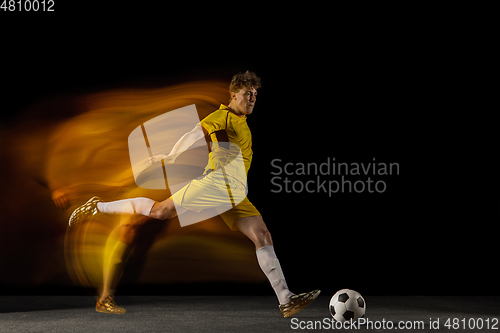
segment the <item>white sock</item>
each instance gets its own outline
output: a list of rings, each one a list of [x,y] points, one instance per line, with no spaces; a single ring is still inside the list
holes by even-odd
[[[280,304],[285,304],[290,301],[290,297],[295,294],[290,292],[287,285],[280,265],[275,253],[273,246],[263,246],[256,251],[258,262],[262,270],[267,277],[271,284],[276,294]]]
[[[97,209],[101,212],[111,214],[138,214],[142,215],[149,216],[151,210],[155,201],[144,197],[140,197],[138,198],[128,199],[110,202],[105,203],[101,202],[97,203]]]

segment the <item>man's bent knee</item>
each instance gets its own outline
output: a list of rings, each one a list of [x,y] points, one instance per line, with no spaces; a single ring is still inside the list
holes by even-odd
[[[271,235],[268,229],[266,227],[264,230],[260,230],[257,234],[256,248],[261,248],[259,247],[273,245],[273,243]]]
[[[250,217],[246,217],[240,218],[235,220],[235,226],[244,234],[251,240],[254,242],[256,249],[257,249],[263,246],[273,245],[273,243],[271,235],[261,216],[252,216]]]
[[[169,199],[162,202],[156,202],[153,206],[150,213],[150,217],[161,220],[171,219],[177,215],[173,201]]]

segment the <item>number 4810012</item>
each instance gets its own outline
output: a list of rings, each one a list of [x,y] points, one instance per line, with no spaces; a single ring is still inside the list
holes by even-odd
[[[10,12],[19,11],[17,12],[26,11],[42,11],[47,12],[54,11],[54,7],[55,3],[54,0],[3,0],[1,6],[0,4],[0,9],[4,11],[12,11]]]

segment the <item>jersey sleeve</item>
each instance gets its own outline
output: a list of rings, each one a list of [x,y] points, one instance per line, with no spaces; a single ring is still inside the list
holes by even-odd
[[[228,112],[224,110],[217,110],[209,115],[203,119],[200,123],[203,127],[207,131],[209,135],[213,133],[221,130],[225,130],[227,128],[228,120]]]

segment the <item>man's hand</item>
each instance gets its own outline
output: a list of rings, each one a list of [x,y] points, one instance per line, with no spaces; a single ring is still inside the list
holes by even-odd
[[[155,155],[149,158],[150,163],[154,163],[162,160],[163,159],[164,159],[168,156],[164,154],[157,154],[159,155]]]
[[[150,158],[149,159],[150,162],[153,163],[163,160],[165,164],[170,164],[174,163],[175,158],[172,156],[171,155],[159,154],[160,155],[155,155]]]

